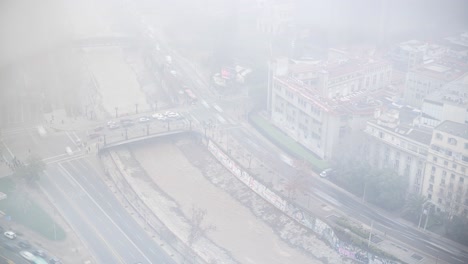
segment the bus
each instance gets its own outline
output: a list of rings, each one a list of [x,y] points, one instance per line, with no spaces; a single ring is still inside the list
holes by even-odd
[[[187,102],[192,103],[190,104],[195,104],[197,101],[198,100],[194,93],[189,89],[187,89],[186,88],[185,93],[187,97]]]

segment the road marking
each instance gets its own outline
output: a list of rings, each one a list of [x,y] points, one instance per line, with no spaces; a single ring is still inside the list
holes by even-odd
[[[210,107],[208,103],[204,100],[201,100],[201,103],[208,109],[210,109]]]
[[[102,240],[107,247],[112,253],[120,262],[120,263],[124,264],[127,262],[124,262],[122,257],[114,250],[102,236],[98,231],[87,219],[83,217],[83,213],[77,208],[77,206],[72,203],[68,203],[73,207],[74,207],[77,214],[81,216],[81,220],[82,220],[88,223],[87,225],[95,231],[94,233]],[[55,182],[51,181],[51,182],[60,193],[62,193],[63,197],[67,197],[63,191]],[[69,177],[74,178],[67,172],[64,174],[68,174]],[[39,185],[40,187],[43,191],[45,194],[45,190]],[[49,200],[53,201],[52,200],[48,194],[46,195],[49,196]],[[45,173],[50,177],[47,172],[43,172]],[[68,180],[70,182],[71,182],[69,178]]]
[[[65,170],[67,175],[68,175],[71,180],[75,181],[75,182],[87,195],[90,199],[101,211],[108,219],[124,236],[137,250],[149,263],[152,263],[148,258],[139,248],[127,235],[112,219],[103,209],[96,201],[86,190],[69,172]],[[61,164],[58,165],[61,166]]]
[[[1,141],[3,145],[7,150],[13,159],[14,155],[13,152],[9,149],[11,148],[7,148],[9,147],[2,141],[4,140]]]
[[[59,154],[59,155],[48,157],[41,160],[45,162],[48,160],[54,159],[59,157],[66,156],[68,155],[66,154]]]
[[[223,109],[216,104],[213,105],[213,106],[218,112],[223,113],[224,112]]]
[[[226,120],[219,114],[216,114],[217,119],[221,122],[221,123],[226,124]]]

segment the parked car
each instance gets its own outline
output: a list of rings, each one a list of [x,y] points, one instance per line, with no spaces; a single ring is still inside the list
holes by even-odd
[[[332,168],[329,168],[324,170],[320,173],[320,177],[325,178],[329,177],[332,174],[333,170]]]
[[[17,237],[15,233],[11,231],[6,231],[5,233],[4,231],[4,236],[12,240],[16,238]]]
[[[25,250],[19,252],[19,253],[22,257],[31,262],[35,260],[36,258],[31,252],[27,251],[23,251]]]
[[[20,241],[18,244],[18,246],[24,249],[28,249],[31,248],[31,244],[27,241]]]

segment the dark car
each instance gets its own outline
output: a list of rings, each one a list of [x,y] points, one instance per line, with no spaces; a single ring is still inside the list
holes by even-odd
[[[18,246],[24,249],[28,249],[31,248],[31,244],[27,241],[20,241],[18,244]]]

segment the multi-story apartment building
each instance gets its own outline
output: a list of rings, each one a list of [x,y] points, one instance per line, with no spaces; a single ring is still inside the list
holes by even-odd
[[[404,94],[404,102],[414,107],[420,108],[423,102],[423,99],[433,92],[441,89],[448,83],[458,79],[468,71],[468,65],[460,61],[446,58],[440,60],[422,65],[408,72],[406,80],[406,88]]]
[[[332,157],[339,144],[351,131],[363,129],[367,120],[372,117],[376,107],[380,105],[378,101],[372,100],[369,96],[389,84],[391,75],[391,65],[383,61],[361,60],[351,60],[334,63],[330,62],[311,64],[295,64],[283,63],[275,67],[282,72],[272,78],[269,93],[269,103],[271,122],[288,135],[320,157],[326,159]]]
[[[422,194],[428,198],[438,211],[443,211],[451,215],[460,215],[468,216],[468,124],[464,124],[451,121],[444,121],[435,128],[431,139],[431,143],[427,159],[423,183]]]
[[[450,120],[455,122],[468,124],[468,82],[457,81],[447,84],[443,89],[435,91],[424,99],[421,110],[422,112],[421,117],[421,124],[426,126],[435,127],[445,120]]]
[[[374,119],[368,121],[364,132],[367,136],[368,155],[366,158],[372,166],[379,168],[390,168],[407,179],[409,186],[408,193],[419,193],[422,185],[422,180],[424,173],[426,159],[431,138],[432,130],[430,129],[413,125],[413,121],[419,114],[409,109],[404,109],[400,110],[392,109],[382,114],[378,110]]]
[[[394,65],[395,69],[404,72],[411,70],[421,65],[426,61],[431,60],[435,60],[439,59],[447,53],[448,49],[447,47],[435,44],[429,44],[429,43],[416,40],[408,40],[410,41],[403,42],[399,44],[391,51],[389,55]]]

